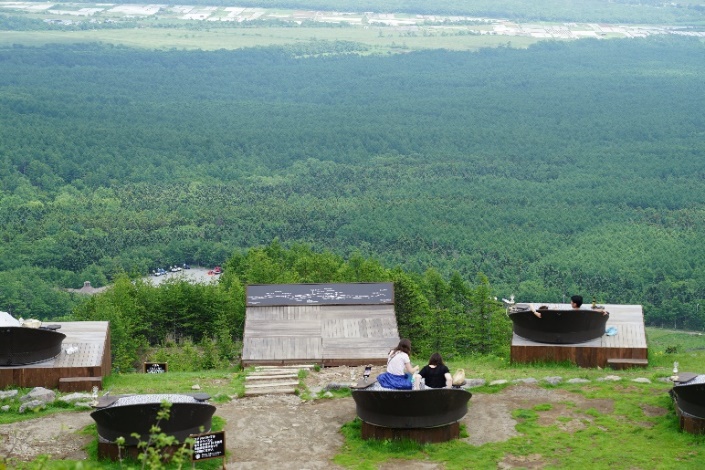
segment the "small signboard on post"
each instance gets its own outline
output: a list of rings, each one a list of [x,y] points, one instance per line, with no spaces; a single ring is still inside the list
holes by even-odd
[[[226,451],[225,442],[225,431],[216,431],[189,436],[195,441],[192,445],[193,454],[192,455],[192,462],[215,458],[223,458],[223,468],[225,468]]]
[[[167,363],[144,362],[144,373],[153,374],[161,374],[167,372]]]

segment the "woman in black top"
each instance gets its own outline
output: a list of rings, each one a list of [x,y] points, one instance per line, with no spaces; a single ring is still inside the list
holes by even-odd
[[[429,360],[429,364],[422,369],[418,374],[424,379],[426,387],[435,388],[452,388],[452,378],[449,369],[443,362],[441,355],[438,353],[433,353]]]

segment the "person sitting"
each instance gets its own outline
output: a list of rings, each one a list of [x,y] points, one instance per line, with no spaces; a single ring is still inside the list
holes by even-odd
[[[424,366],[418,374],[424,379],[425,386],[431,388],[452,388],[452,378],[449,369],[443,362],[441,354],[436,352],[431,355],[429,361],[428,365]]]
[[[571,307],[574,309],[580,309],[583,303],[583,297],[579,295],[573,295],[571,298]]]
[[[579,295],[572,295],[570,301],[571,299],[571,308],[574,310],[580,310],[583,304],[583,297]],[[529,305],[533,314],[539,318],[541,318],[541,313],[534,308],[533,305]],[[609,313],[604,308],[600,308],[592,307],[595,309],[602,311],[603,315],[607,315]],[[538,309],[543,309],[548,307],[542,306]]]
[[[399,342],[398,346],[389,352],[387,363],[387,371],[377,376],[377,381],[382,387],[390,389],[412,390],[412,378],[419,368],[411,366],[410,358],[411,350],[411,343],[409,339],[403,339]]]

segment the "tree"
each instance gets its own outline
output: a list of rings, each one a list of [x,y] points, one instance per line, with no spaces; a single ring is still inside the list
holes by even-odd
[[[491,354],[506,355],[511,339],[512,325],[501,305],[491,294],[488,278],[480,272],[477,276],[477,285],[472,296],[471,319],[473,334],[474,349],[483,354]]]

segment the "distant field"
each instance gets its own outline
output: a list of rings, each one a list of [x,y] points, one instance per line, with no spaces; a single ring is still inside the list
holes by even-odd
[[[292,28],[263,27],[259,28],[208,28],[203,30],[151,28],[127,29],[112,29],[77,31],[0,31],[0,45],[19,44],[37,46],[52,43],[69,43],[94,42],[150,49],[211,50],[290,45],[312,43],[316,41],[346,41],[364,44],[370,48],[369,53],[399,52],[429,49],[466,50],[472,51],[487,47],[506,46],[523,48],[537,42],[536,38],[520,37],[439,34],[435,36],[415,36],[385,28],[344,28],[302,27]]]
[[[315,41],[340,41],[365,45],[368,51],[356,49],[356,53],[382,54],[432,49],[471,51],[486,47],[509,46],[522,49],[540,40],[562,41],[589,38],[640,38],[655,35],[687,35],[705,38],[705,33],[692,21],[687,27],[667,15],[657,21],[638,21],[639,17],[631,18],[625,25],[622,17],[565,22],[565,17],[557,21],[548,17],[520,21],[508,19],[501,9],[490,16],[458,16],[447,11],[404,10],[395,11],[391,5],[384,6],[390,11],[366,11],[359,5],[349,9],[337,10],[331,5],[328,10],[320,10],[320,6],[295,9],[280,9],[272,5],[249,7],[210,6],[203,0],[200,5],[184,5],[71,3],[39,4],[31,2],[0,3],[0,45],[14,44],[41,45],[49,43],[98,42],[151,49],[209,50],[311,44],[315,45]],[[313,46],[302,54],[310,54]]]

